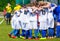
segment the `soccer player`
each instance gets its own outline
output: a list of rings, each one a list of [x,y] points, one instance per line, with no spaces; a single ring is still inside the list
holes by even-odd
[[[25,40],[28,36],[28,31],[30,26],[29,25],[29,18],[28,20],[29,16],[28,18],[27,8],[25,6],[24,9],[22,20],[22,36],[25,35]]]
[[[19,22],[20,12],[18,11],[16,11],[14,16],[13,16],[11,21],[11,25],[13,29],[14,30],[10,32],[12,33],[7,34],[10,36],[8,37],[15,38],[20,37],[20,31],[21,25],[20,24],[22,23]]]
[[[56,5],[51,3],[50,7],[48,9],[48,38],[53,38],[54,34],[54,22],[53,11],[56,6],[54,6]]]
[[[46,35],[47,25],[47,12],[44,11],[46,10],[42,10],[40,13],[39,20],[40,24],[40,28],[39,29],[41,30],[42,38],[40,39],[46,39]]]
[[[60,36],[60,5],[59,5],[54,9],[53,13],[56,15],[57,19],[56,24],[57,22],[56,29],[56,37],[59,38]]]
[[[46,36],[47,32],[46,32],[48,28],[47,23],[48,14],[47,11],[48,11],[47,8],[49,5],[45,3],[43,3],[41,4],[42,10],[40,10],[39,20],[40,24],[40,28],[39,29],[41,30],[42,38],[39,39],[46,39]]]
[[[12,9],[10,3],[8,3],[8,5],[6,7],[6,13],[7,11],[6,18],[6,24],[10,24],[11,16]]]
[[[34,29],[35,39],[38,39],[38,35],[37,31],[38,33],[37,22],[37,14],[35,13],[36,9],[36,7],[34,5],[31,10],[30,8],[30,18],[29,16],[30,24],[30,30],[29,28],[30,37],[29,37],[31,40],[32,36],[32,29]],[[35,8],[35,9],[34,10],[34,8]]]

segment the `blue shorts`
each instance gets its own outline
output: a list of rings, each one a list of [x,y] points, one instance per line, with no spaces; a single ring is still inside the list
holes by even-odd
[[[60,22],[60,19],[58,19],[57,22]]]
[[[6,16],[6,18],[11,18],[11,13],[7,13]]]

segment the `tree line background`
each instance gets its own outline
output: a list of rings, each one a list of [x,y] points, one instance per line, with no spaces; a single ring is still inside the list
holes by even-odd
[[[12,8],[12,10],[19,1],[22,2],[22,0],[0,0],[0,11],[3,11],[7,4],[8,3],[10,3]],[[24,1],[27,2],[28,2],[28,0]],[[17,2],[17,3],[16,4],[16,2]],[[20,3],[19,2],[19,4],[20,4]],[[22,4],[22,3],[21,2],[21,4]]]
[[[3,11],[7,4],[8,3],[10,3],[12,8],[13,9],[16,3],[15,4],[15,0],[0,0],[0,11]]]
[[[14,8],[16,4],[16,0],[0,0],[0,11],[3,11],[7,4],[8,3],[10,3],[13,10],[13,8]],[[60,4],[60,0],[36,0],[39,1],[48,1],[53,3]],[[20,0],[20,1],[21,1],[22,0]],[[28,0],[26,0],[26,1],[27,1]]]

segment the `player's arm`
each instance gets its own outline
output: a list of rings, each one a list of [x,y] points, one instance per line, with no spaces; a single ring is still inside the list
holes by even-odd
[[[45,2],[43,7],[42,5],[43,8],[49,8],[49,7],[51,3],[47,2]]]

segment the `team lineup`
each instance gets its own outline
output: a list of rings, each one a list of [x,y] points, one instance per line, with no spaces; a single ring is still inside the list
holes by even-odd
[[[34,35],[35,39],[38,39],[38,33],[41,33],[42,37],[39,39],[46,39],[46,37],[50,38],[54,38],[54,22],[55,20],[57,22],[56,29],[56,36],[55,34],[56,37],[60,37],[60,33],[59,35],[60,31],[59,33],[60,29],[59,26],[60,28],[60,17],[59,19],[60,15],[59,13],[60,13],[59,11],[60,9],[57,8],[60,8],[60,6],[57,6],[56,4],[48,2],[39,2],[35,4],[33,3],[34,4],[24,5],[19,9],[18,10],[19,5],[17,8],[15,6],[14,10],[14,14],[11,19],[11,24],[13,31],[12,30],[9,34],[8,33],[9,37],[13,38],[20,37],[27,39],[25,38],[32,39],[33,38],[32,34],[32,30],[34,30]],[[20,34],[20,29],[22,29],[22,34]],[[57,17],[58,15],[58,19]],[[6,14],[6,16],[7,16],[7,15]],[[57,18],[57,19],[56,20],[56,18]],[[47,30],[48,30],[48,31],[47,32]],[[47,34],[48,34],[48,35],[47,36]]]

